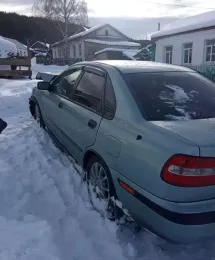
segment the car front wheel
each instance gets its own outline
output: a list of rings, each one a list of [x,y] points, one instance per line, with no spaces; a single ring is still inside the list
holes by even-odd
[[[38,124],[41,124],[39,125],[43,128],[45,128],[45,124],[43,120],[41,112],[38,104],[36,103],[35,102],[34,113],[34,117]]]

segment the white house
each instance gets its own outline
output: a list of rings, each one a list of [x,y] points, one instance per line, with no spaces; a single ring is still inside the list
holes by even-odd
[[[18,51],[19,56],[28,56],[27,46],[24,45],[18,41],[14,39],[4,37],[6,40],[14,44],[15,44],[15,45],[17,49],[17,53]]]
[[[140,49],[140,44],[138,43],[131,42],[129,37],[125,35],[121,32],[112,26],[108,24],[104,24],[90,28],[91,29],[85,28],[84,32],[77,33],[69,37],[69,58],[76,60],[91,60],[95,59],[95,54],[99,51],[107,48],[128,49]],[[65,44],[63,40],[51,45],[53,55],[53,59],[64,58]]]
[[[165,27],[164,29],[153,34],[151,37],[156,42],[156,46],[155,61],[159,62],[170,63],[178,65],[190,66],[211,65],[215,65],[215,11],[211,11],[206,13],[181,19]]]

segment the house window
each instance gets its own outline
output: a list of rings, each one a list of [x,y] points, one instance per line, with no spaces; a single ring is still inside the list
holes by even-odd
[[[74,45],[73,48],[73,56],[75,59],[76,55],[76,45]]]
[[[191,43],[186,43],[188,44],[184,44],[183,55],[183,63],[186,64],[191,64],[192,62],[192,48],[193,44]]]
[[[172,64],[172,57],[173,47],[171,46],[166,46],[165,49],[165,63]]]
[[[215,62],[215,39],[211,39],[213,40],[206,40],[206,62]]]
[[[108,30],[105,30],[105,34],[107,37],[109,33]]]
[[[79,55],[81,58],[82,54],[82,46],[80,42],[79,47]]]

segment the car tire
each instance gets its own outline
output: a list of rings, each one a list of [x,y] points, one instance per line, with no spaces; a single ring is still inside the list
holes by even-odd
[[[36,103],[34,103],[34,117],[37,122],[40,126],[41,127],[45,129],[45,125],[41,112],[39,105]]]
[[[92,156],[89,160],[86,169],[86,177],[90,201],[95,210],[101,214],[102,216],[107,218],[111,220],[114,220],[119,218],[123,215],[121,209],[118,208],[114,202],[117,197],[116,194],[110,171],[108,167],[103,160],[96,156]]]

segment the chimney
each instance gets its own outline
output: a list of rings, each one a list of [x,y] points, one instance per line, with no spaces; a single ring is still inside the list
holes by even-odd
[[[158,31],[160,31],[160,22],[158,22]]]

